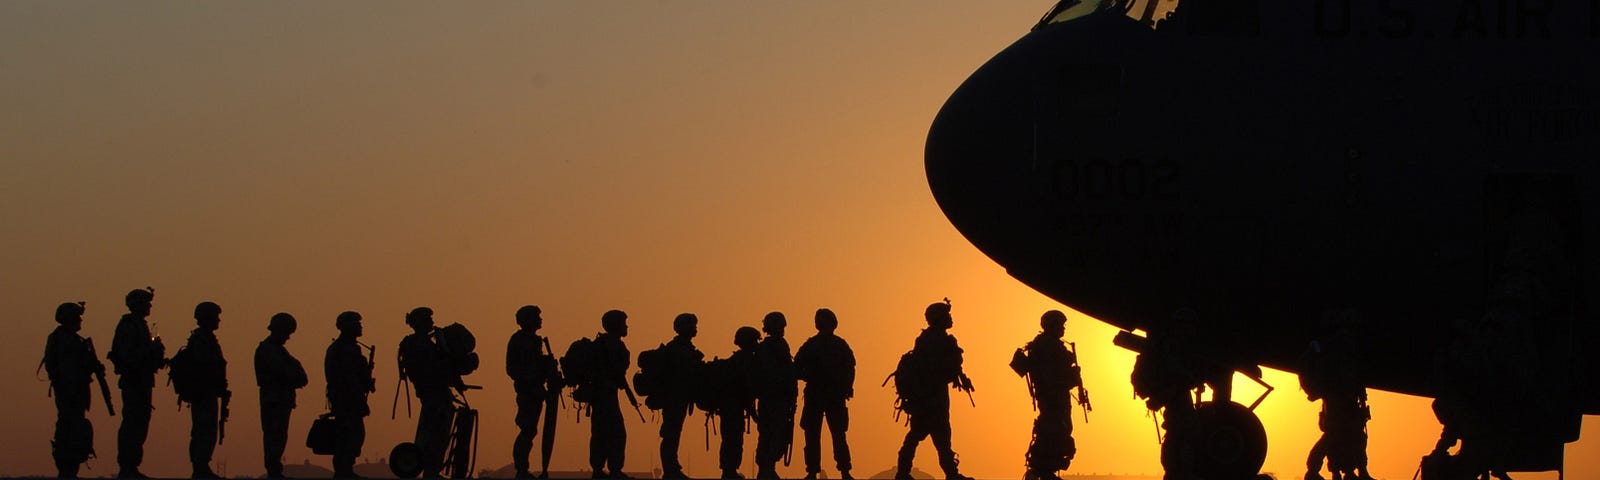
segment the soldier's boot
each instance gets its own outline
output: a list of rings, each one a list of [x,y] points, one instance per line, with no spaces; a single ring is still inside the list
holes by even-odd
[[[840,480],[856,480],[849,472],[849,470],[840,470]]]
[[[146,479],[150,478],[138,470],[137,467],[122,467],[119,471],[116,477],[121,478]]]
[[[808,472],[804,478],[803,480],[817,480],[818,476],[818,472]]]
[[[758,469],[757,480],[778,480],[779,476],[775,470],[775,465],[763,465]]]
[[[1324,480],[1324,479],[1317,470],[1308,470],[1304,476],[1304,480]]]
[[[529,479],[536,478],[532,473],[525,468],[519,469],[514,473],[514,478],[523,479]]]
[[[203,464],[197,463],[193,465],[191,478],[198,479],[216,479],[221,477],[211,470],[208,464]]]
[[[56,459],[55,461],[58,472],[58,478],[77,478],[81,462],[71,461],[73,460]]]
[[[746,478],[741,474],[736,471],[738,470],[730,470],[726,469],[722,471],[721,480],[743,480]]]
[[[685,480],[689,478],[681,469],[674,469],[674,470],[663,472],[661,478],[665,480]]]
[[[897,465],[894,480],[913,480],[910,472],[914,458],[916,445],[912,444],[903,444],[898,453]]]

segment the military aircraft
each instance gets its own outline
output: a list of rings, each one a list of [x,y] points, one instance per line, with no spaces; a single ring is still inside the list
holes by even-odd
[[[1191,347],[1209,359],[1250,375],[1264,366],[1294,373],[1322,318],[1341,312],[1361,317],[1362,383],[1373,388],[1430,398],[1446,392],[1438,372],[1451,362],[1451,345],[1490,345],[1486,360],[1465,364],[1513,427],[1493,468],[1516,471],[1560,469],[1563,444],[1576,440],[1583,415],[1600,415],[1600,349],[1584,347],[1600,338],[1593,301],[1600,298],[1600,283],[1584,276],[1600,266],[1600,55],[1600,0],[1063,0],[1022,37],[975,71],[950,97],[932,123],[924,155],[928,183],[941,209],[961,234],[1015,278],[1052,298],[1129,332],[1156,334],[1175,327],[1174,311],[1195,312]],[[1258,418],[1245,413],[1223,423],[1233,434],[1209,436],[1217,471],[1259,470],[1266,446]],[[1433,442],[1419,438],[1419,456]]]

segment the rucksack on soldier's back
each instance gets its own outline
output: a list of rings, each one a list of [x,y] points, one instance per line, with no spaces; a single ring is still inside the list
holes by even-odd
[[[637,362],[639,369],[633,376],[633,386],[636,393],[646,397],[646,405],[653,409],[658,410],[662,407],[658,398],[664,390],[668,367],[666,360],[666,348],[663,344],[654,349],[646,350],[639,353]]]
[[[180,348],[168,362],[168,368],[169,382],[172,386],[180,401],[190,401],[197,395],[198,383],[198,368],[191,350],[186,346]]]
[[[573,392],[574,399],[581,402],[589,401],[586,397],[589,392],[587,386],[593,381],[598,369],[599,357],[598,345],[590,338],[579,338],[571,343],[559,361],[566,385],[580,387]]]
[[[936,393],[939,389],[944,388],[943,384],[926,370],[926,362],[922,361],[917,351],[914,349],[903,354],[897,364],[895,371],[885,378],[884,385],[893,379],[896,396],[895,407],[897,411],[909,411],[914,408],[918,401],[926,398],[932,393]]]
[[[475,350],[476,343],[474,335],[464,326],[458,323],[453,323],[440,329],[437,336],[445,351],[452,370],[458,375],[467,375],[475,371],[480,366],[479,358]]]

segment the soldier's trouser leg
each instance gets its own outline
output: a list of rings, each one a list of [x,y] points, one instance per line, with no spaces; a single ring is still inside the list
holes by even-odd
[[[833,454],[838,470],[844,472],[852,470],[852,462],[847,437],[848,426],[849,422],[848,409],[846,402],[842,400],[824,410],[824,417],[831,435]]]
[[[52,445],[52,453],[60,478],[75,478],[80,467],[93,452],[93,439],[92,426],[86,417],[87,406],[90,400],[87,385],[77,388],[67,385],[54,385],[57,417]]]
[[[823,400],[812,399],[808,398],[803,406],[799,423],[803,433],[803,454],[806,473],[820,473],[821,453],[820,443],[824,409],[821,404]],[[839,447],[836,440],[835,445],[836,452]]]
[[[286,447],[288,436],[289,421],[293,407],[287,403],[262,403],[260,415],[263,436],[263,446],[264,464],[268,478],[281,478],[283,469],[282,457]]]
[[[591,422],[590,465],[596,473],[603,471],[609,466],[609,473],[621,473],[625,458],[626,431],[616,391],[612,390],[608,393],[598,393],[592,405]]]
[[[917,446],[922,440],[930,435],[932,430],[927,419],[920,416],[908,414],[909,430],[898,453],[897,466],[897,476],[901,477],[908,476],[911,470]]]
[[[1061,395],[1040,395],[1039,415],[1034,424],[1033,432],[1034,440],[1027,454],[1029,468],[1039,474],[1048,474],[1067,469],[1075,453],[1075,446],[1071,437],[1072,429],[1070,419],[1071,404]]]
[[[764,470],[772,470],[785,453],[792,440],[794,426],[793,421],[794,404],[783,399],[765,400],[758,404],[758,440],[756,452],[756,460],[758,467]]]
[[[425,476],[435,476],[442,470],[445,451],[449,437],[453,412],[453,407],[448,391],[443,394],[418,395],[421,405],[415,437],[415,443],[422,452],[421,465]]]
[[[152,389],[148,387],[130,387],[121,389],[123,418],[118,433],[118,446],[117,461],[122,470],[134,471],[141,465],[144,454],[143,447],[147,437],[153,409],[151,401]]]
[[[957,455],[953,450],[951,440],[952,432],[948,410],[943,410],[935,413],[930,426],[930,436],[939,456],[939,462],[942,469],[947,476],[959,472]]]
[[[663,473],[682,473],[682,467],[678,458],[678,454],[684,422],[688,411],[685,404],[668,404],[662,411],[662,423],[659,432],[661,438],[659,450]]]
[[[340,414],[336,409],[335,413],[336,427],[336,448],[333,456],[334,476],[340,478],[354,477],[353,466],[364,444],[365,435],[364,418],[357,414]]]
[[[519,430],[513,442],[512,449],[513,464],[516,472],[527,472],[530,467],[529,457],[532,449],[534,439],[540,427],[540,418],[544,404],[542,392],[519,391],[516,394],[516,401],[517,411],[515,419],[515,423]]]
[[[219,399],[215,397],[201,398],[190,404],[190,409],[192,422],[190,434],[189,455],[192,466],[198,471],[204,469],[208,470],[217,443],[219,412]]]
[[[742,464],[743,449],[745,430],[745,419],[742,411],[734,410],[732,411],[724,411],[719,415],[721,440],[719,451],[719,467],[725,473],[737,472]]]

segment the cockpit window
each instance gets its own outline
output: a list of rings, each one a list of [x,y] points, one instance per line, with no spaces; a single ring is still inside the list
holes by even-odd
[[[1116,14],[1129,16],[1148,26],[1154,27],[1157,21],[1166,17],[1177,6],[1178,0],[1061,0],[1044,15],[1033,29],[1036,30],[1048,25],[1076,20],[1094,14]]]

